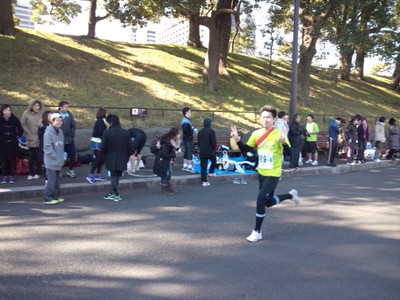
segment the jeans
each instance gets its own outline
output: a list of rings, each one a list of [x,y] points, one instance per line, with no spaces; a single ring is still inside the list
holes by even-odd
[[[171,181],[172,171],[172,164],[169,164],[168,169],[167,167],[167,172],[166,176],[162,177],[161,178],[161,184],[164,185],[169,184],[167,183]]]

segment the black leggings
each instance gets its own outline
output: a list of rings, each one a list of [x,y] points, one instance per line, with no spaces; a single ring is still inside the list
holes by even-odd
[[[263,176],[259,175],[259,193],[257,199],[257,203],[256,216],[260,217],[264,217],[266,211],[265,207],[271,207],[285,200],[293,198],[290,194],[274,195],[274,192],[277,186],[279,181],[279,177]]]
[[[94,174],[94,172],[97,168],[97,174],[100,174],[101,172],[102,167],[104,163],[104,158],[100,151],[98,150],[94,150],[95,160],[91,163],[91,167],[90,174]]]
[[[6,157],[1,159],[1,170],[2,176],[15,176],[15,169],[16,165],[15,161],[15,157]]]

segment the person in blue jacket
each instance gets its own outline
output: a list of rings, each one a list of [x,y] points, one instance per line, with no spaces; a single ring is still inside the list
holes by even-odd
[[[344,121],[343,119],[339,117],[335,118],[337,119],[332,119],[330,120],[328,130],[329,138],[328,143],[329,141],[329,152],[327,158],[327,165],[332,167],[336,167],[336,165],[334,161],[336,155],[338,138],[339,132],[339,125],[345,122]]]

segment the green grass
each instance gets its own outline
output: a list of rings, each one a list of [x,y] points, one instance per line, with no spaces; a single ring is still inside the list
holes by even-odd
[[[228,65],[232,79],[220,78],[220,90],[215,94],[209,93],[200,80],[205,51],[182,46],[167,45],[118,43],[104,40],[89,40],[82,37],[75,37],[25,30],[19,30],[15,37],[0,36],[0,86],[1,98],[0,103],[21,104],[25,105],[30,98],[41,98],[46,106],[56,106],[60,100],[67,100],[74,106],[90,106],[95,108],[71,108],[80,127],[91,127],[97,107],[122,107],[108,110],[117,114],[124,119],[124,126],[157,127],[177,126],[181,118],[179,111],[183,106],[189,106],[194,110],[227,111],[235,111],[239,113],[214,113],[214,124],[215,128],[227,128],[232,124],[236,124],[242,129],[250,129],[258,126],[254,112],[265,104],[275,105],[279,110],[289,110],[290,88],[290,63],[276,60],[273,67],[273,75],[267,75],[268,63],[263,59],[230,53]],[[350,82],[337,81],[333,70],[314,69],[311,84],[311,98],[307,106],[298,106],[298,112],[303,115],[309,113],[333,116],[340,115],[347,117],[356,113],[369,117],[390,116],[398,116],[400,95],[389,89],[390,78],[371,76],[362,81],[354,79]],[[128,119],[128,107],[149,107],[149,115],[143,119]],[[204,117],[211,116],[211,112],[193,112],[194,123],[200,126]],[[21,116],[23,108],[14,107],[17,116]],[[160,108],[171,109],[161,113]],[[317,116],[317,121],[322,122],[322,117]]]

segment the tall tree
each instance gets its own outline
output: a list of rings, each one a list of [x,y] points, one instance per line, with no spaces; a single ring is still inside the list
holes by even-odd
[[[95,38],[96,36],[96,28],[97,22],[98,22],[105,19],[109,17],[109,14],[106,14],[102,16],[98,16],[96,15],[97,7],[97,0],[90,0],[89,16],[88,29],[87,37],[90,38]]]
[[[53,23],[53,21],[70,24],[72,19],[81,13],[82,6],[74,2],[67,0],[31,0],[31,5],[33,14],[32,16],[32,20],[38,23],[47,23],[45,22]],[[43,16],[50,16],[52,20],[47,21]]]
[[[1,0],[0,3],[0,34],[9,35],[13,35],[15,32],[15,26],[13,18],[13,8],[12,4],[13,0]]]

